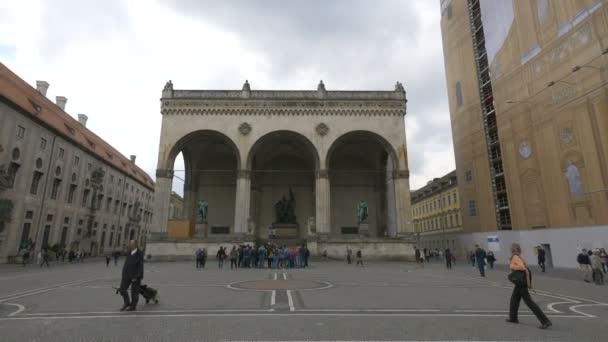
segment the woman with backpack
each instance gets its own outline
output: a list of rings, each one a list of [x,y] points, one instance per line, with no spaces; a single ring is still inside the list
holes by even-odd
[[[509,317],[506,321],[510,323],[519,323],[518,318],[518,311],[520,302],[523,298],[524,303],[528,306],[541,323],[540,329],[546,329],[552,325],[552,323],[533,300],[530,295],[529,289],[532,289],[532,281],[531,272],[526,261],[521,255],[521,248],[519,244],[513,243],[511,246],[511,251],[512,255],[510,259],[510,268],[511,272],[507,278],[515,285],[511,296],[509,312]]]

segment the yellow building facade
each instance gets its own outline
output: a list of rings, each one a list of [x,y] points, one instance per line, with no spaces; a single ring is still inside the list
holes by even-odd
[[[467,248],[495,237],[501,241],[499,253],[506,253],[508,242],[520,242],[531,254],[534,246],[542,245],[552,253],[552,261],[556,266],[575,267],[577,263],[570,257],[578,249],[608,247],[608,95],[608,2],[604,0],[567,0],[561,1],[539,0],[442,0],[441,4],[443,44],[456,165],[463,210],[463,242]]]
[[[453,171],[448,174],[440,178],[436,178],[428,182],[427,185],[411,193],[413,225],[415,229],[418,247],[433,250],[437,249],[442,250],[449,248],[458,255],[462,254],[463,252],[458,236],[462,231],[462,221],[460,207],[460,202],[457,183],[456,171]]]

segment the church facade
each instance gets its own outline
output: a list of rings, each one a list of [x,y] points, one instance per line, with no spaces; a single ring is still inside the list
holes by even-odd
[[[404,120],[407,100],[403,86],[398,82],[392,91],[327,91],[321,81],[316,91],[289,91],[253,90],[247,81],[240,90],[177,90],[169,81],[162,92],[161,105],[162,123],[155,192],[155,212],[153,228],[148,240],[147,253],[159,258],[188,255],[201,246],[208,247],[210,254],[219,245],[273,241],[279,244],[295,245],[306,242],[314,255],[326,251],[330,256],[342,253],[346,247],[362,248],[375,256],[408,257],[412,252],[413,227],[411,221],[409,178]],[[184,197],[182,217],[169,220],[169,205],[173,179],[178,173],[184,182]],[[185,170],[174,170],[175,158],[181,153],[184,160]]]

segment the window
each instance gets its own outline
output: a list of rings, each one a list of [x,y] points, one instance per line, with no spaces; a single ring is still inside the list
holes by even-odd
[[[111,206],[112,199],[110,196],[107,200],[106,207],[106,211],[108,211],[109,213]]]
[[[80,165],[79,164],[80,159],[79,156],[75,156],[74,159],[74,165],[76,166]]]
[[[446,205],[446,198],[444,198],[446,197],[442,198],[442,204],[444,208]]]
[[[79,220],[78,225],[81,226],[82,226],[84,222],[81,218],[81,220]]]
[[[14,184],[18,170],[20,166],[19,164],[12,162],[9,165],[9,166],[7,174],[8,178],[7,183],[7,188],[11,189],[14,185]]]
[[[31,228],[31,224],[30,222],[26,222],[23,226],[23,230],[21,235],[21,239],[20,246],[26,246],[28,242]]]
[[[51,227],[50,225],[46,225],[44,229],[44,231],[42,243],[42,247],[48,247],[49,245],[49,240]]]
[[[115,201],[114,210],[114,214],[117,214],[118,213],[118,209],[120,204],[120,201],[118,200]]]
[[[67,236],[68,232],[68,227],[63,227],[60,244],[61,246],[65,247],[66,243]]]
[[[25,127],[24,127],[20,125],[18,125],[17,130],[17,137],[20,138],[24,138],[25,134]]]
[[[455,93],[457,105],[458,107],[462,106],[463,102],[463,99],[461,85],[460,81],[457,81],[455,87]]]
[[[447,199],[448,205],[451,205],[451,197],[448,193]]]
[[[457,202],[457,194],[455,191],[453,194],[453,200],[456,205]]]
[[[36,195],[38,190],[40,180],[43,174],[41,172],[35,171],[33,177],[30,189],[30,193],[34,195]]]
[[[70,221],[69,217],[64,217],[64,224],[69,224],[69,219]]]
[[[63,159],[65,151],[64,149],[60,147],[59,150],[58,157],[59,159]]]
[[[469,170],[466,170],[464,175],[465,177],[465,181],[467,182],[471,182],[472,180],[472,172],[469,168]]]
[[[45,138],[41,138],[40,147],[41,150],[45,150],[46,149],[47,141]]]
[[[74,196],[75,190],[76,192],[77,186],[73,184],[72,184],[69,189],[67,201],[69,204],[73,203]]]
[[[47,222],[52,222],[53,220],[53,216],[52,214],[48,214],[47,217]]]
[[[87,163],[87,169],[89,172],[92,168],[92,164],[91,163]]]
[[[55,178],[53,182],[52,190],[51,195],[51,199],[57,199],[58,194],[60,185],[61,185],[61,180],[56,178]]]
[[[450,223],[450,227],[453,227],[454,226],[453,221],[453,217],[451,214],[449,217]]]
[[[27,211],[25,217],[27,219],[32,219],[33,217],[33,211]]]
[[[469,216],[477,216],[477,213],[476,204],[474,200],[470,200],[468,206],[469,212]]]
[[[90,191],[89,189],[85,189],[83,193],[82,206],[82,207],[86,207],[88,202],[88,198],[90,193]]]

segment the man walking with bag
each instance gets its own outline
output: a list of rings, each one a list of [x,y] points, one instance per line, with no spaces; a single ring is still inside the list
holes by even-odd
[[[121,283],[118,291],[123,298],[124,304],[120,311],[135,311],[137,306],[139,295],[139,290],[144,271],[143,263],[144,261],[143,253],[138,248],[138,244],[136,240],[130,240],[128,244],[129,252],[127,255],[123,266]],[[129,298],[127,291],[130,286],[131,290],[131,298]]]
[[[478,266],[481,277],[485,277],[485,267],[486,263],[485,260],[487,256],[485,250],[483,249],[478,245],[476,245],[476,249],[474,254],[477,265]]]

